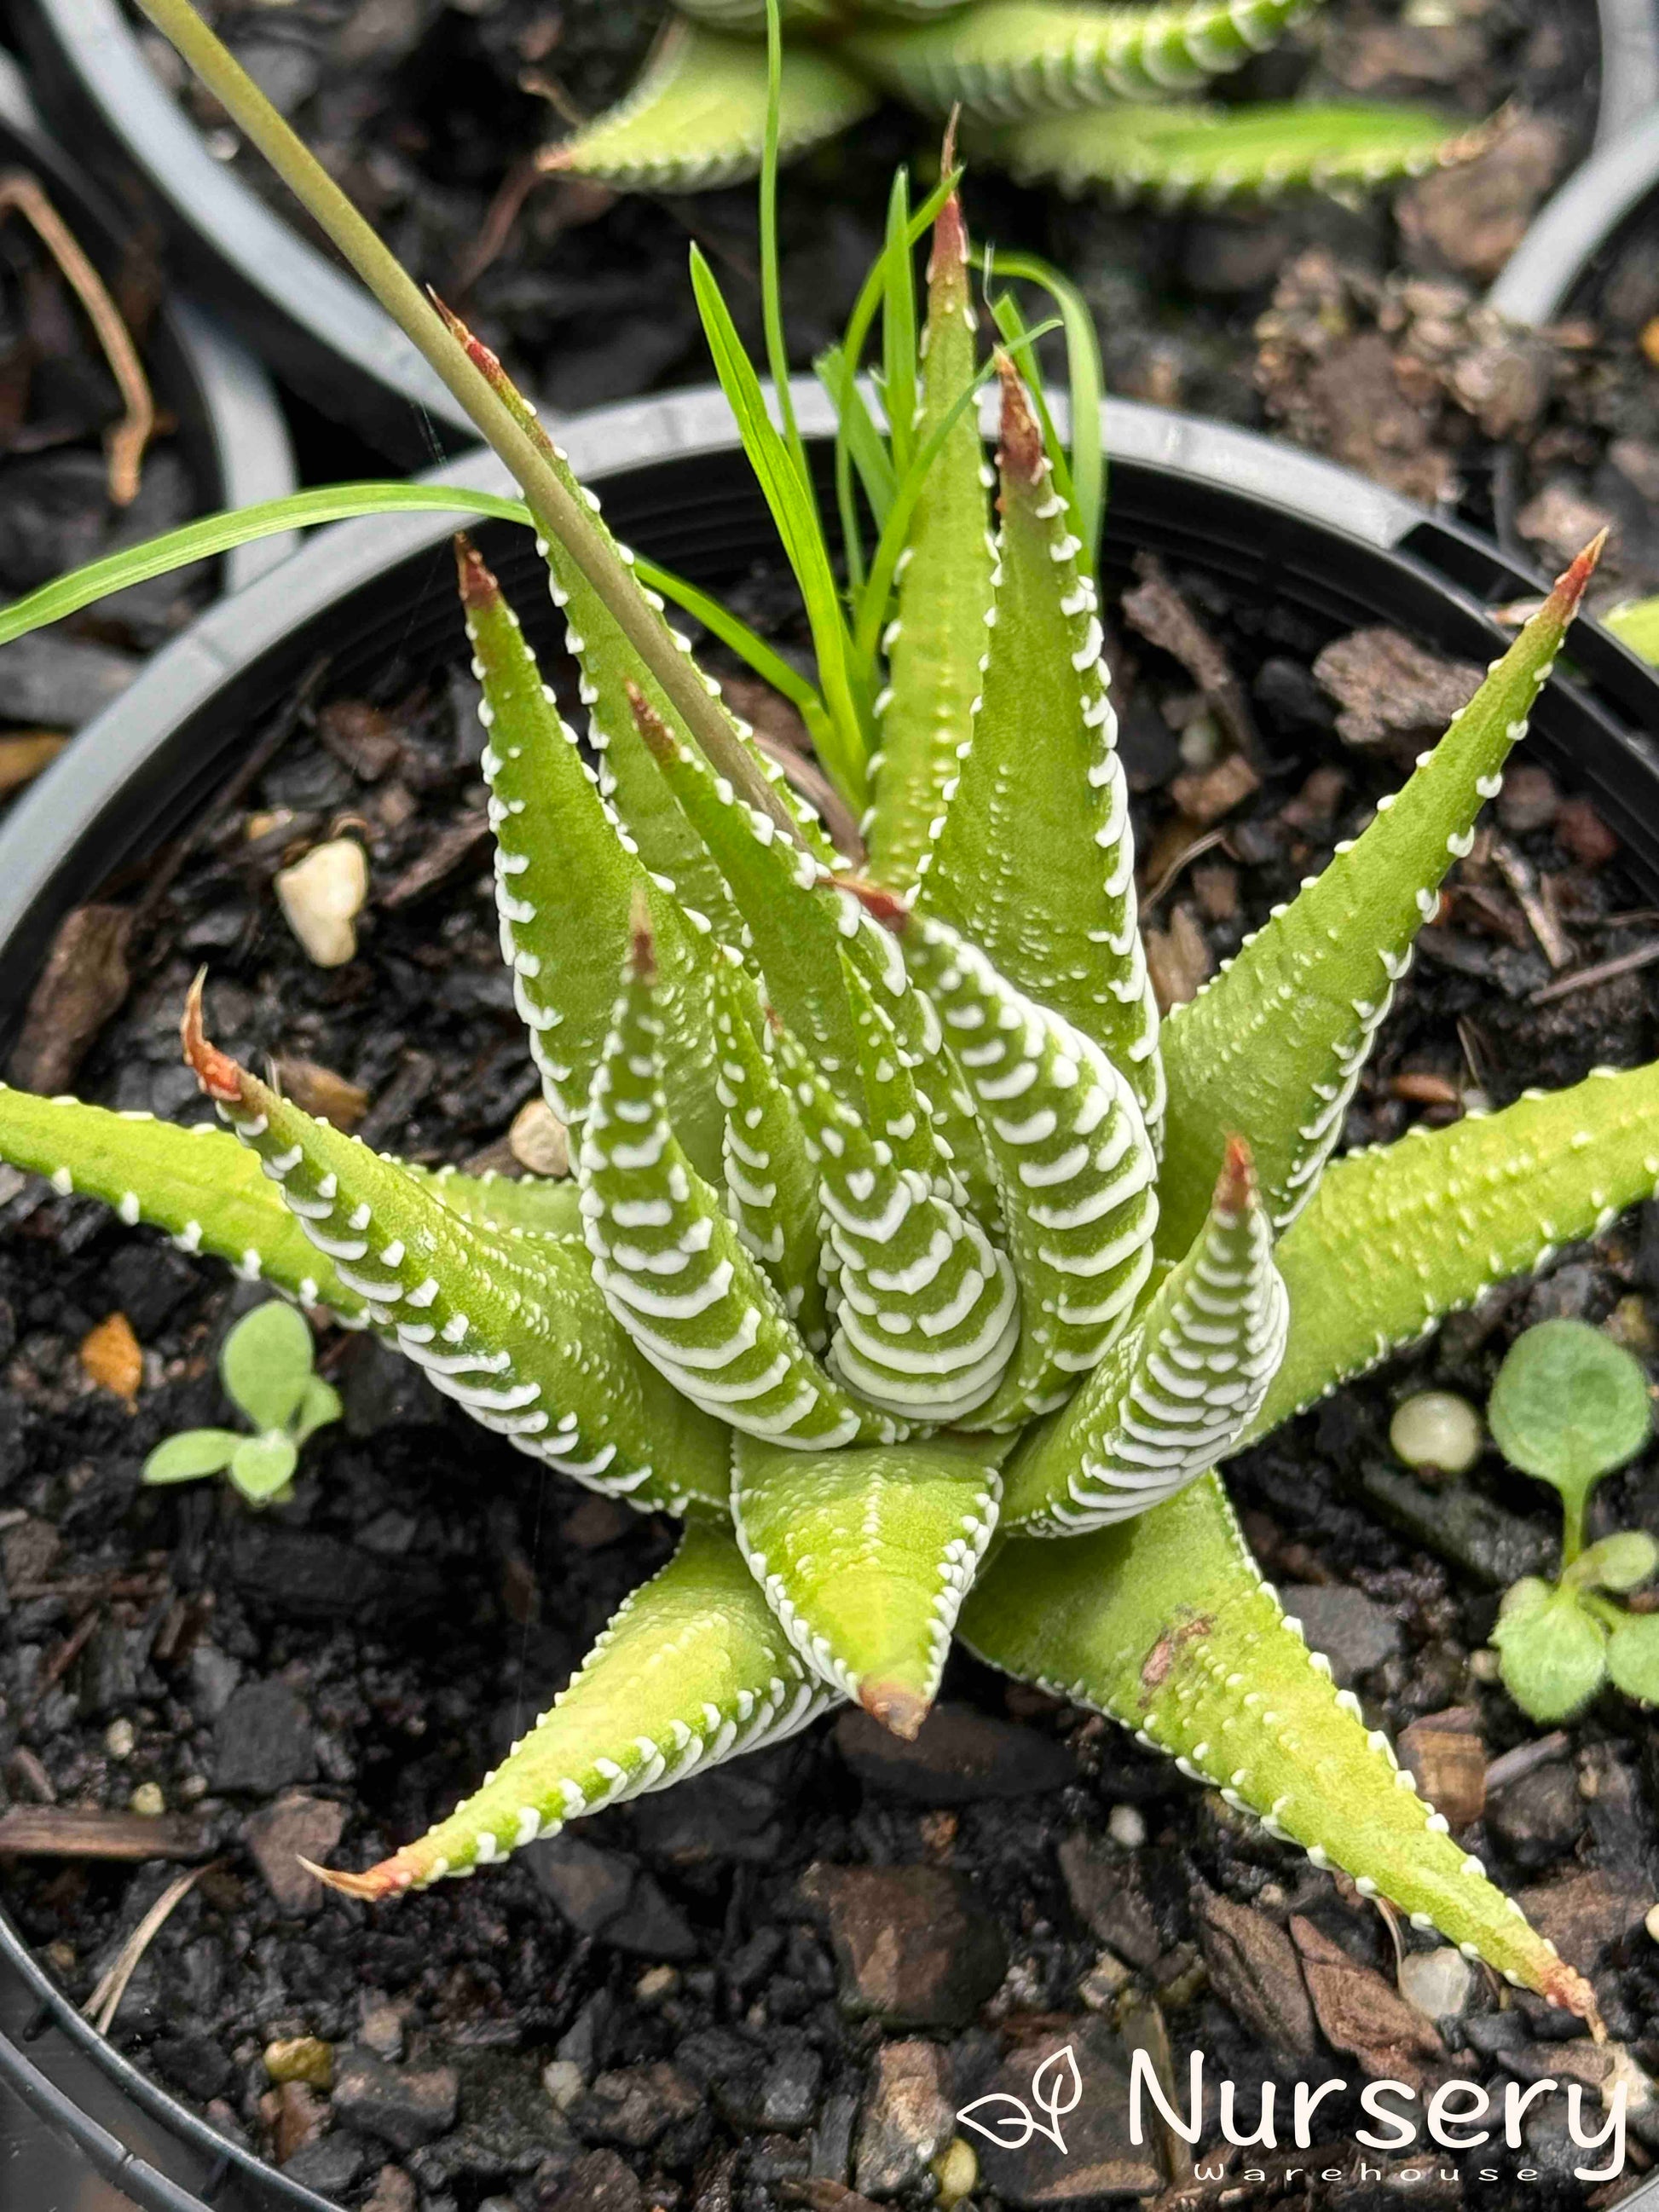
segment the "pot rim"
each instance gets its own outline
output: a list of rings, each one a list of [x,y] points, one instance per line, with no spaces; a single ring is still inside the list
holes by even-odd
[[[1541,581],[1479,536],[1331,463],[1245,430],[1134,403],[1111,401],[1102,410],[1108,454],[1121,479],[1171,509],[1170,489],[1236,515],[1231,573],[1271,593],[1278,577],[1290,576],[1304,592],[1347,565],[1358,579],[1346,600],[1423,627],[1443,617],[1462,641],[1504,642],[1489,605],[1540,591]],[[37,902],[59,893],[96,838],[125,836],[128,854],[155,830],[155,813],[140,819],[123,793],[172,732],[210,708],[239,672],[295,664],[294,641],[342,597],[445,546],[453,519],[422,514],[376,517],[330,526],[288,561],[211,609],[150,662],[120,702],[88,726],[75,761],[55,763],[0,825],[0,963]],[[0,1910],[0,1966],[24,1991],[33,2028],[55,2028],[148,2123],[137,2130],[149,2156],[211,2167],[201,2188],[221,2212],[336,2212],[328,2202],[215,2132],[83,2021]],[[1562,671],[1547,689],[1559,716],[1609,752],[1612,769],[1592,784],[1608,811],[1648,821],[1651,833],[1640,857],[1659,878],[1659,752],[1638,726],[1659,726],[1659,675],[1594,623],[1575,636],[1574,665],[1596,685],[1595,696]],[[735,459],[738,443],[723,393],[712,386],[600,409],[561,426],[560,438],[579,474],[592,483],[652,477],[665,465]],[[147,2212],[210,2212],[208,2204],[120,2142],[0,2032],[0,2080]],[[495,456],[477,450],[432,471],[426,480],[500,491],[507,481]],[[830,401],[815,380],[799,379],[791,388],[804,435],[821,445],[833,426]],[[1294,571],[1273,542],[1276,528],[1315,539],[1317,565]],[[1659,2181],[1628,2201],[1659,2212]],[[0,1981],[0,2021],[14,1990]]]
[[[170,286],[162,293],[150,349],[158,367],[176,386],[182,445],[197,468],[213,473],[205,506],[236,507],[283,496],[296,488],[296,472],[287,425],[271,382],[262,366],[212,313],[174,295]],[[80,241],[110,274],[129,224],[44,125],[21,70],[9,55],[0,51],[0,160],[11,155],[43,177],[55,200],[67,206],[77,232],[94,233]],[[220,563],[225,589],[234,592],[284,559],[295,541],[276,538],[234,550]]]
[[[225,163],[215,160],[182,106],[155,75],[118,0],[31,0],[21,24],[50,96],[90,118],[162,207],[200,281],[298,390],[322,399],[386,454],[416,467],[430,459],[434,441],[453,452],[471,447],[476,427],[410,340],[359,284]],[[1659,0],[1596,0],[1602,57],[1595,145],[1610,149],[1659,97]],[[1543,265],[1547,244],[1528,260]],[[1516,257],[1528,254],[1530,231]]]

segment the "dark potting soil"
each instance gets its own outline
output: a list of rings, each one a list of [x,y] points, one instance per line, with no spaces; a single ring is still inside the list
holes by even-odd
[[[543,179],[518,201],[530,156],[568,130],[561,113],[597,113],[631,82],[665,12],[655,0],[303,0],[276,9],[253,0],[216,0],[210,13],[246,65],[364,206],[410,268],[443,293],[550,404],[574,409],[708,374],[685,266],[691,238],[709,252],[741,322],[758,331],[753,186],[672,198],[616,197],[582,182]],[[1449,272],[1479,286],[1495,275],[1548,187],[1589,148],[1598,56],[1593,11],[1571,0],[1459,0],[1429,11],[1399,0],[1330,0],[1279,46],[1218,88],[1225,101],[1293,96],[1412,100],[1472,125],[1514,103],[1513,128],[1468,168],[1346,209],[1313,197],[1248,211],[1171,215],[1022,190],[988,170],[973,173],[969,214],[978,233],[1047,254],[1079,283],[1100,319],[1113,390],[1231,416],[1252,416],[1253,324],[1281,270],[1307,247],[1330,244],[1354,271],[1379,283],[1390,271]],[[800,368],[839,331],[880,241],[891,171],[902,160],[930,169],[937,136],[923,118],[890,109],[786,171],[781,203],[792,343]],[[145,33],[155,65],[191,105],[214,148],[297,221],[290,201],[160,41]]]
[[[1194,2047],[1254,2115],[1261,2083],[1363,2079],[1595,2081],[1609,2062],[1570,2021],[1407,1934],[1441,2024],[1399,2004],[1389,1933],[1373,1909],[1097,1718],[953,1659],[942,1711],[909,1748],[848,1714],[779,1749],[607,1813],[481,1875],[370,1912],[310,1885],[294,1853],[363,1865],[453,1806],[550,1698],[621,1596],[667,1555],[668,1527],[534,1471],[374,1341],[322,1327],[319,1358],[344,1393],[345,1420],[309,1444],[293,1503],[255,1515],[221,1485],[143,1491],[142,1458],[167,1433],[224,1418],[213,1361],[228,1321],[263,1294],[40,1183],[0,1174],[0,1774],[9,1804],[148,1810],[201,1875],[149,1943],[113,2010],[113,2039],[217,2125],[343,2204],[386,2212],[863,2211],[870,2197],[920,2208],[951,2114],[1036,2041],[1077,2046],[1087,2090],[1063,2161],[983,2145],[975,2207],[1075,2203],[1085,2182],[1199,2212],[1234,2203],[1601,2206],[1628,2192],[1659,2148],[1652,2105],[1634,2112],[1626,2174],[1602,2190],[1580,2183],[1560,2095],[1531,2105],[1522,2152],[1462,2157],[1357,2152],[1355,2094],[1324,2101],[1318,2146],[1172,2164],[1127,2140],[1121,2075],[1136,2045],[1183,2083]],[[1659,1210],[1645,1208],[1229,1466],[1256,1552],[1372,1719],[1399,1733],[1465,1838],[1595,1984],[1621,2064],[1659,2067],[1659,1954],[1641,1924],[1659,1889],[1651,1721],[1612,1696],[1559,1732],[1528,1724],[1494,1683],[1485,1645],[1503,1583],[1552,1555],[1548,1494],[1488,1459],[1452,1488],[1430,1489],[1390,1462],[1384,1435],[1392,1401],[1431,1380],[1482,1398],[1513,1334],[1545,1314],[1585,1314],[1654,1357]],[[81,1088],[113,1105],[201,1118],[175,1040],[185,984],[206,960],[215,1034],[241,1057],[306,1060],[358,1087],[364,1136],[422,1159],[493,1158],[535,1081],[495,949],[472,680],[459,665],[428,681],[394,669],[373,702],[319,696],[252,790],[197,844],[133,954],[133,991],[84,1058]],[[1472,679],[1325,636],[1185,581],[1239,681],[1215,706],[1139,633],[1170,614],[1170,578],[1141,577],[1123,626],[1117,679],[1160,988],[1183,995],[1359,823]],[[1590,964],[1654,938],[1603,826],[1523,754],[1431,930],[1348,1118],[1350,1144],[1651,1055],[1659,1023],[1640,972],[1555,995],[1541,937]],[[64,1988],[82,2002],[179,1868],[34,1856],[0,1861],[0,1897]],[[328,972],[309,965],[276,908],[273,871],[339,829],[365,841],[374,881],[356,959]],[[93,1382],[80,1347],[115,1312],[143,1349],[131,1402]],[[1598,1493],[1597,1526],[1659,1525],[1659,1458],[1650,1453]],[[743,611],[777,632],[781,591],[759,578]]]
[[[114,379],[79,302],[33,231],[15,210],[0,223],[0,599],[18,597],[65,571],[173,527],[201,510],[206,501],[177,446],[166,386],[151,385],[161,420],[143,458],[136,495],[125,506],[114,503],[104,438],[124,412]],[[149,652],[183,626],[204,599],[210,571],[201,564],[131,589],[56,627],[0,647],[0,809],[35,775],[73,731],[119,696]],[[161,291],[162,275],[149,244],[137,234],[112,297],[143,358]]]

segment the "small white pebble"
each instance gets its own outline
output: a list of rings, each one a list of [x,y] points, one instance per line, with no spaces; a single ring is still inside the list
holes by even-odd
[[[1648,1911],[1644,1923],[1648,1936],[1659,1945],[1659,1903],[1656,1903]]]
[[[1429,1389],[1403,1400],[1394,1413],[1389,1439],[1395,1454],[1407,1467],[1432,1468],[1456,1475],[1468,1470],[1480,1455],[1484,1442],[1480,1417],[1468,1401],[1450,1392]]]
[[[1108,1832],[1113,1840],[1127,1849],[1138,1849],[1146,1841],[1146,1830],[1144,1818],[1137,1808],[1131,1804],[1121,1803],[1112,1808],[1108,1819]]]
[[[680,1987],[681,1978],[678,1969],[668,1965],[660,1965],[646,1969],[635,1984],[635,1996],[638,2002],[647,2004],[658,2002],[676,1994]]]
[[[277,898],[291,929],[313,963],[321,968],[340,967],[351,961],[356,951],[356,919],[366,902],[369,881],[367,859],[362,845],[352,838],[337,838],[319,845],[274,878]]]
[[[582,2069],[574,2061],[555,2059],[543,2068],[541,2078],[544,2089],[556,2109],[562,2112],[568,2110],[585,2091],[586,2085]]]
[[[131,1811],[145,1818],[158,1818],[166,1812],[166,1801],[160,1786],[152,1781],[138,1784],[132,1792],[129,1802]]]
[[[508,1133],[508,1145],[514,1158],[529,1172],[541,1176],[562,1177],[569,1174],[570,1158],[567,1128],[543,1098],[531,1099],[515,1116]]]
[[[118,1759],[124,1759],[131,1755],[134,1748],[136,1738],[132,1723],[125,1718],[118,1718],[110,1724],[105,1734],[105,1748],[110,1757]]]

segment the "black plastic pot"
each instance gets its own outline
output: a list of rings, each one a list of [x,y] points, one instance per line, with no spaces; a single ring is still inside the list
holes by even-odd
[[[286,424],[271,385],[263,368],[212,315],[178,300],[169,290],[157,314],[147,349],[161,404],[177,418],[176,438],[208,509],[281,497],[295,488],[295,470]],[[33,170],[106,282],[117,278],[132,225],[45,131],[16,64],[0,52],[0,167]],[[289,541],[271,540],[239,549],[226,557],[222,568],[228,589],[250,582],[292,550]]]
[[[434,450],[459,452],[474,441],[471,423],[405,337],[357,284],[206,149],[198,130],[152,71],[121,0],[18,0],[17,25],[50,110],[94,137],[112,161],[138,181],[173,240],[187,281],[221,308],[283,379],[392,459],[413,468],[430,462]],[[1602,55],[1596,146],[1612,143],[1659,97],[1659,0],[1595,0]]]
[[[94,726],[76,775],[52,769],[0,829],[0,1045],[21,1010],[58,920],[113,872],[131,870],[210,797],[320,652],[331,655],[330,682],[349,685],[398,664],[413,674],[440,663],[463,643],[444,517],[404,516],[339,526],[314,538],[303,556],[213,608],[143,673],[116,710]],[[1336,633],[1363,623],[1389,623],[1443,652],[1484,662],[1507,642],[1488,609],[1538,591],[1540,580],[1481,538],[1337,467],[1240,430],[1116,402],[1104,411],[1112,472],[1107,568],[1119,582],[1133,552],[1150,550]],[[159,2172],[122,2170],[120,2185],[145,2212],[198,2212],[198,2197],[237,2212],[319,2206],[319,2201],[217,2139],[85,2027],[0,1916],[0,2085],[16,2083],[50,2126],[85,2137],[91,2116]],[[603,489],[607,516],[629,543],[714,589],[734,580],[777,544],[719,393],[705,390],[635,403],[574,419],[561,433],[579,473]],[[1659,678],[1608,634],[1583,624],[1534,714],[1532,750],[1593,801],[1622,839],[1636,873],[1659,886]],[[489,524],[477,532],[538,643],[557,635],[543,569],[526,532]],[[828,405],[816,385],[800,384],[795,404],[820,461],[827,458]],[[474,453],[437,473],[440,481],[505,489],[494,459]],[[36,2074],[19,2075],[25,2055],[6,2043],[27,2013],[46,2028],[27,2052]],[[216,2196],[202,2179],[206,2159],[222,2159]],[[101,2134],[88,2142],[95,2161],[113,2155]]]

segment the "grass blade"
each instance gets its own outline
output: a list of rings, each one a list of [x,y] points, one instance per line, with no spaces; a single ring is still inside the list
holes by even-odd
[[[1075,286],[1045,263],[1032,256],[998,252],[993,257],[993,271],[998,276],[1031,283],[1048,293],[1058,312],[1066,337],[1071,407],[1070,468],[1075,532],[1083,541],[1091,570],[1097,565],[1106,490],[1105,459],[1101,429],[1101,408],[1104,392],[1103,372],[1094,320],[1085,301]]]
[[[528,507],[518,500],[455,487],[429,487],[398,483],[361,482],[307,490],[276,500],[204,517],[138,545],[87,564],[0,609],[0,644],[9,642],[124,588],[224,552],[252,540],[302,527],[383,514],[430,512],[483,516],[532,526]]]
[[[895,469],[902,477],[915,453],[917,391],[917,324],[909,230],[908,179],[902,167],[895,175],[890,198],[884,249],[882,258],[883,394]]]

